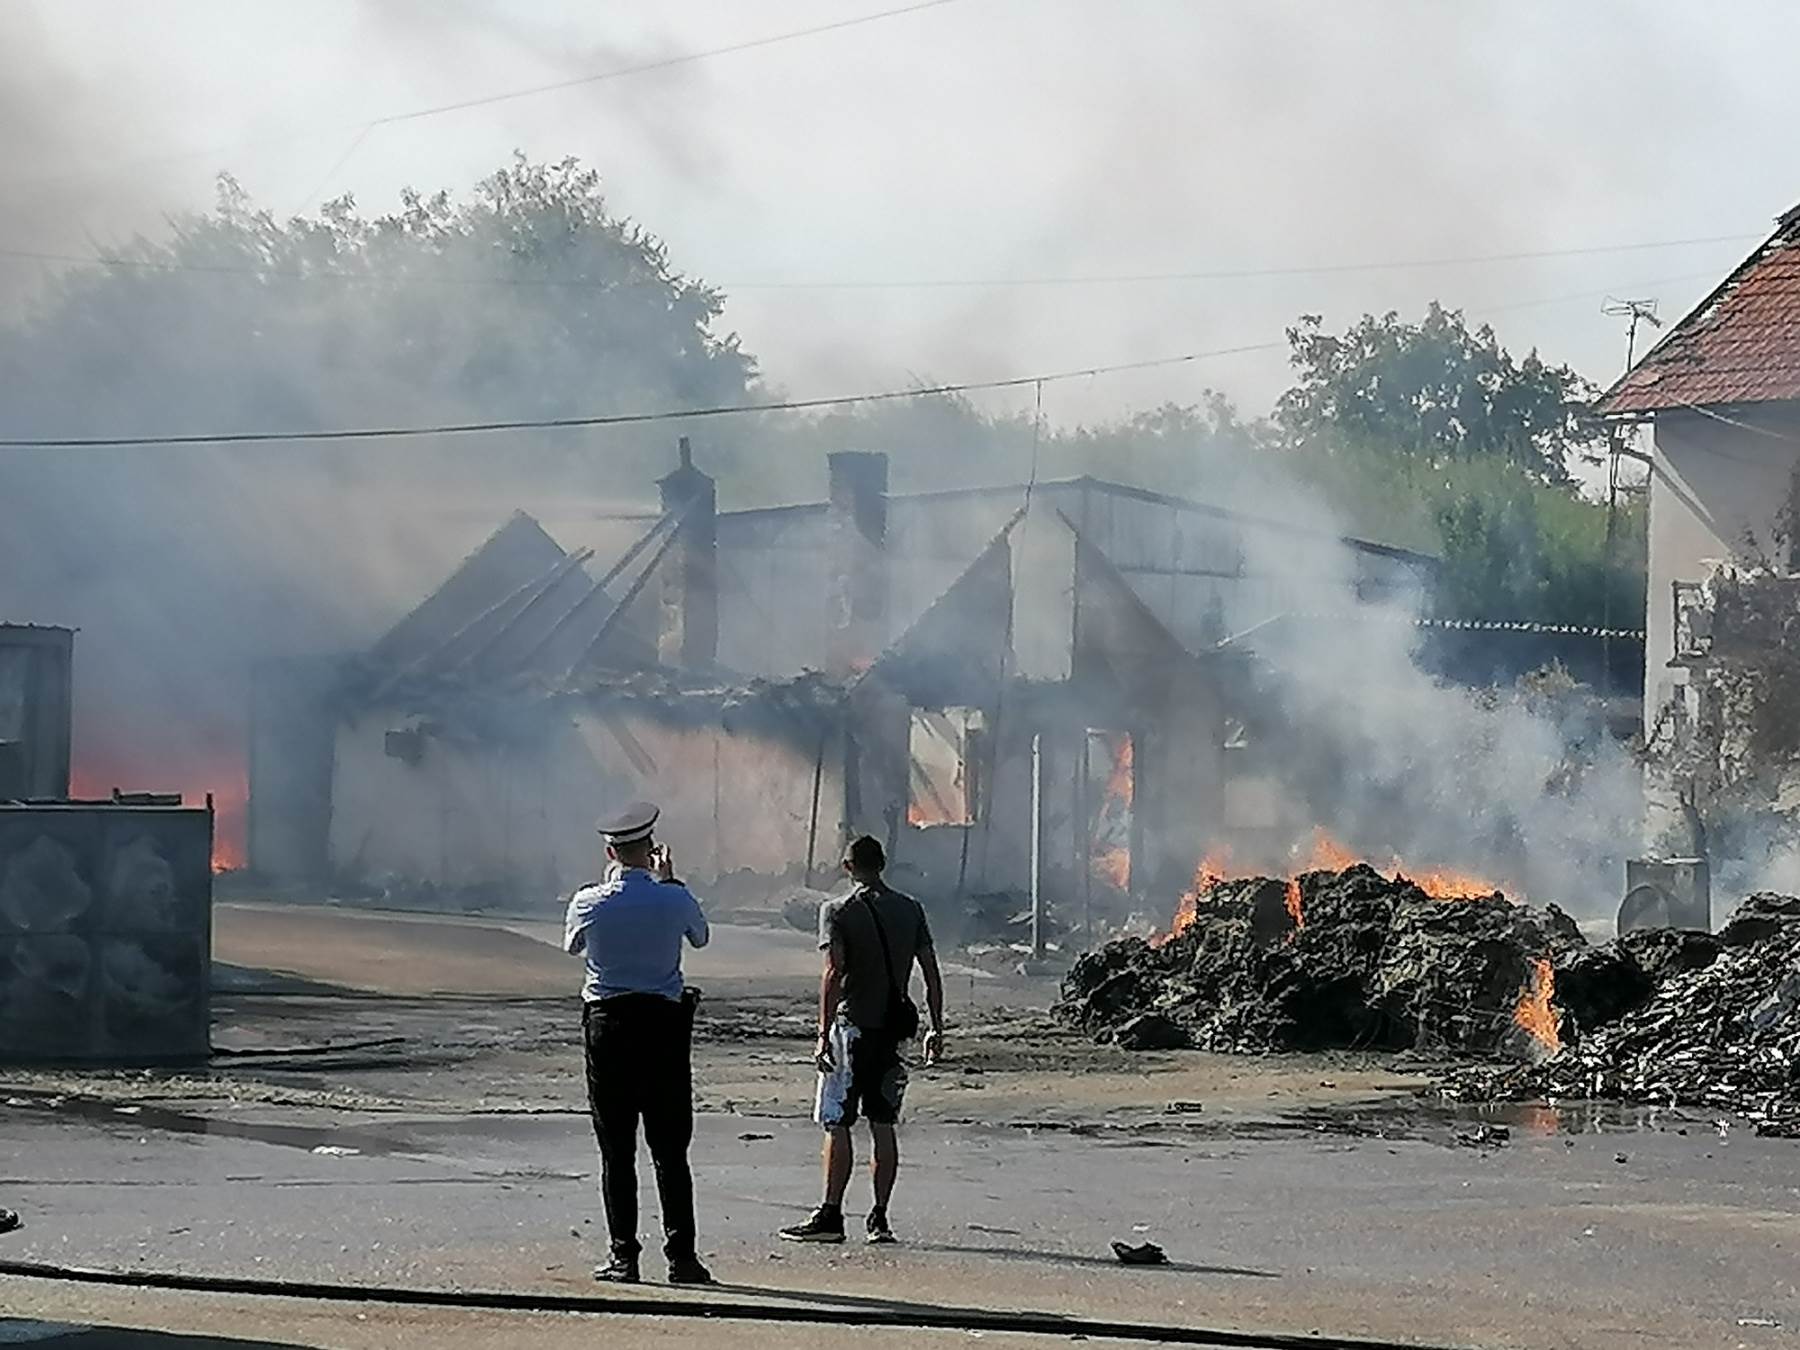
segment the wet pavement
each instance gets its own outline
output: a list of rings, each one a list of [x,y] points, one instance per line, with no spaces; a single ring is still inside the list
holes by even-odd
[[[1800,1328],[1800,1201],[1793,1144],[1720,1129],[1706,1116],[1518,1106],[1492,1113],[1407,1101],[1272,1117],[1185,1110],[1094,1119],[931,1122],[910,1126],[894,1218],[907,1243],[898,1249],[785,1247],[770,1236],[817,1199],[817,1131],[800,1119],[713,1114],[700,1117],[695,1148],[706,1254],[736,1296],[773,1300],[882,1295],[1189,1322],[1211,1318],[1305,1330],[1317,1308],[1339,1306],[1366,1330],[1393,1330],[1392,1309],[1423,1296],[1437,1307],[1414,1331],[1472,1345],[1610,1344],[1757,1346]],[[25,1227],[0,1240],[0,1258],[90,1267],[433,1287],[587,1292],[601,1234],[587,1121],[573,1115],[365,1117],[140,1106],[12,1094],[0,1114],[8,1202],[25,1214]],[[1108,1254],[1112,1238],[1163,1244],[1171,1267],[1125,1271]],[[1480,1124],[1506,1124],[1507,1143],[1470,1146]]]

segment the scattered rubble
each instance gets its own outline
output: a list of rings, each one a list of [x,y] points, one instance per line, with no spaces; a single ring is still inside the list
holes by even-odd
[[[1666,1106],[1702,1106],[1736,1112],[1754,1123],[1758,1133],[1800,1138],[1800,899],[1759,894],[1748,899],[1718,936],[1656,932],[1629,935],[1619,946],[1632,953],[1656,988],[1647,1000],[1540,1065],[1471,1068],[1454,1075],[1444,1091],[1460,1099],[1611,1098]]]
[[[1168,938],[1116,940],[1080,958],[1065,979],[1057,1017],[1130,1051],[1193,1048],[1230,1052],[1366,1049],[1451,1051],[1479,1060],[1452,1073],[1442,1091],[1464,1101],[1612,1098],[1652,1105],[1701,1106],[1739,1113],[1764,1134],[1800,1137],[1800,898],[1758,893],[1716,934],[1663,929],[1633,932],[1602,946],[1590,946],[1563,912],[1512,904],[1501,896],[1439,901],[1403,877],[1389,878],[1360,863],[1340,872],[1309,872],[1289,882],[1264,878],[1217,882],[1183,905],[1183,927]]]

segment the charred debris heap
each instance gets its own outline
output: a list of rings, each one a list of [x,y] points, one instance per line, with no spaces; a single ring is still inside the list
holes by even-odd
[[[1364,863],[1339,872],[1311,871],[1289,881],[1261,878],[1213,882],[1183,906],[1184,926],[1165,938],[1118,940],[1080,958],[1065,980],[1059,1015],[1126,1048],[1199,1048],[1221,1051],[1442,1048],[1474,1052],[1543,1053],[1556,1041],[1554,1024],[1540,1028],[1549,1041],[1533,1038],[1531,1005],[1549,996],[1555,962],[1586,946],[1573,921],[1554,908],[1536,912],[1497,895],[1451,901],[1434,899],[1408,879],[1386,877]]]
[[[1358,864],[1340,872],[1308,872],[1290,881],[1256,878],[1212,883],[1184,905],[1185,927],[1156,939],[1124,938],[1081,957],[1065,980],[1058,1016],[1128,1049],[1202,1048],[1226,1053],[1339,1049],[1440,1051],[1477,1061],[1450,1072],[1444,1091],[1466,1100],[1605,1097],[1652,1104],[1737,1111],[1765,1133],[1800,1135],[1800,899],[1753,895],[1719,935],[1675,929],[1643,929],[1601,946],[1590,945],[1562,911],[1514,904],[1500,895],[1435,899],[1410,881]]]

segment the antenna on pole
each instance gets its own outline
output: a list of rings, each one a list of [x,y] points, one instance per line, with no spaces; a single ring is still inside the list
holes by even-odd
[[[1655,298],[1641,299],[1617,299],[1609,296],[1602,303],[1602,313],[1609,316],[1628,318],[1628,342],[1625,369],[1629,371],[1635,359],[1635,347],[1639,324],[1645,321],[1654,328],[1659,328],[1663,325],[1657,316],[1658,302]]]
[[[1612,585],[1617,519],[1620,463],[1625,429],[1614,425],[1608,432],[1608,486],[1602,580],[1602,662],[1603,668],[1602,697],[1610,697],[1612,682]],[[1657,315],[1658,302],[1655,298],[1621,299],[1607,296],[1601,308],[1603,315],[1628,318],[1627,350],[1624,368],[1628,374],[1635,361],[1636,342],[1640,323],[1647,323],[1657,329],[1663,325]]]

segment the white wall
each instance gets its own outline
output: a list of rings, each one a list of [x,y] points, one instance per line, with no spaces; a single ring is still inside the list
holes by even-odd
[[[521,904],[546,904],[599,874],[602,862],[594,821],[638,797],[656,801],[664,810],[658,837],[673,847],[683,877],[702,880],[742,868],[773,874],[805,864],[815,753],[753,734],[734,735],[708,725],[675,728],[625,712],[613,722],[583,711],[529,746],[501,746],[428,736],[416,766],[386,754],[385,733],[406,726],[404,719],[376,711],[338,729],[329,849],[334,870],[371,877],[390,875],[451,886],[506,886]],[[818,821],[818,856],[829,861],[839,847],[843,804],[841,743],[834,739],[825,749]]]
[[[1649,523],[1644,717],[1647,729],[1653,725],[1671,684],[1684,682],[1685,672],[1668,668],[1673,652],[1672,582],[1706,580],[1712,560],[1747,560],[1776,551],[1773,536],[1778,515],[1789,499],[1791,479],[1800,460],[1800,409],[1782,404],[1778,412],[1756,417],[1762,433],[1695,413],[1660,414],[1655,425]]]

